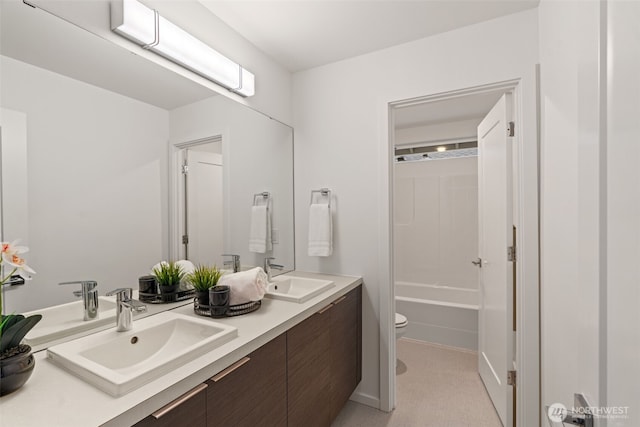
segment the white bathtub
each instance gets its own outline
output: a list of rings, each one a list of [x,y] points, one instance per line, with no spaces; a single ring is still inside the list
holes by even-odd
[[[445,287],[405,282],[396,282],[395,287],[396,312],[405,315],[409,323],[404,337],[477,351],[478,345],[478,311],[479,295],[477,290],[471,290],[463,288]]]

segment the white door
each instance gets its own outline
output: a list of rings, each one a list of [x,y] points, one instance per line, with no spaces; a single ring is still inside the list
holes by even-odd
[[[223,240],[223,175],[222,156],[216,153],[204,152],[188,149],[187,154],[188,171],[187,178],[187,234],[189,238],[188,249],[188,259],[197,264],[214,264],[222,268]]]
[[[511,99],[509,94],[505,94],[478,126],[479,220],[479,256],[481,260],[480,277],[479,344],[479,372],[482,379],[504,426],[512,425],[513,410],[512,387],[507,385],[507,372],[513,369],[513,270],[512,262],[508,261],[507,248],[513,244],[512,197],[511,181],[512,175],[511,139],[507,131],[511,110]]]

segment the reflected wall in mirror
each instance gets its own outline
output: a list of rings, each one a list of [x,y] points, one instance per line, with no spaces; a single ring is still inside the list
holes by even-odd
[[[174,145],[221,134],[224,167],[222,186],[223,226],[223,251],[243,254],[243,264],[261,265],[264,255],[248,253],[248,223],[253,193],[266,190],[274,193],[274,225],[280,235],[272,253],[289,270],[293,269],[293,210],[292,129],[244,106],[238,104],[96,36],[43,11],[12,0],[2,2],[0,125],[2,129],[2,240],[20,239],[30,250],[26,258],[37,273],[27,285],[3,289],[6,312],[26,311],[75,300],[70,289],[56,285],[62,281],[89,279],[98,281],[100,295],[119,287],[137,287],[137,277],[148,273],[151,266],[160,260],[179,255],[177,189],[179,183],[177,159],[181,151]]]
[[[171,141],[173,157],[171,164],[175,204],[178,208],[174,216],[176,220],[172,254],[174,258],[186,257],[196,262],[214,259],[217,265],[222,265],[222,253],[239,255],[243,268],[263,265],[265,256],[274,257],[275,263],[284,265],[285,270],[294,270],[293,220],[293,174],[292,129],[246,107],[222,97],[214,97],[172,110],[170,115]],[[254,200],[254,194],[269,192],[269,212],[271,217],[272,249],[264,252],[253,252],[249,250],[251,211],[253,203],[264,204],[266,200]],[[222,216],[224,226],[217,232],[208,218]],[[212,195],[221,192],[223,197],[217,198]],[[222,245],[217,235],[222,232]]]

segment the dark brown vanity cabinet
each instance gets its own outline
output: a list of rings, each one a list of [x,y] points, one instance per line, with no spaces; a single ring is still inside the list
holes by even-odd
[[[286,333],[276,338],[240,360],[207,381],[207,427],[250,426],[287,426],[286,345]]]
[[[330,408],[331,392],[331,355],[328,350],[331,346],[331,310],[334,306],[330,304],[287,332],[287,361],[288,371],[287,375],[288,397],[288,421],[290,426],[302,426],[309,427],[330,425],[332,412]]]
[[[289,426],[329,426],[338,414],[355,389],[361,378],[361,318],[362,308],[361,285],[347,294],[339,298],[287,332],[287,356],[288,420]]]
[[[331,382],[331,399],[330,410],[331,420],[335,419],[361,380],[361,306],[361,286],[333,302],[333,307],[330,311],[332,325],[330,334],[331,340],[329,349],[331,370],[330,374]]]
[[[167,426],[176,427],[254,427],[258,426],[273,427],[325,427],[329,426],[341,410],[361,379],[362,333],[362,287],[358,286],[347,294],[338,298],[302,322],[217,374],[209,380],[137,423],[135,427]]]
[[[203,427],[207,427],[207,384],[201,384],[196,387],[147,417],[136,424],[134,427],[174,427],[178,426]]]

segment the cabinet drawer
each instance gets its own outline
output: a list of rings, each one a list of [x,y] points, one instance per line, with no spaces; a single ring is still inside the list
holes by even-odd
[[[176,427],[180,426],[199,427],[206,427],[207,423],[207,403],[206,394],[207,384],[201,384],[147,417],[136,424],[135,427]]]
[[[321,310],[301,323],[290,329],[287,333],[288,381],[288,425],[310,427],[319,426],[329,426],[331,422],[331,409],[329,404],[331,389],[330,374],[331,376],[330,355],[329,351],[331,336],[330,332],[332,305],[328,308]]]
[[[287,407],[286,370],[286,335],[283,334],[255,351],[220,373],[207,382],[209,386],[207,394],[207,427],[219,426],[223,427],[232,426],[286,426]]]
[[[331,398],[332,420],[338,415],[356,387],[359,381],[360,357],[359,347],[361,339],[358,329],[358,321],[360,317],[360,301],[358,288],[335,301],[332,313],[331,324],[331,346],[329,350],[331,357]]]

